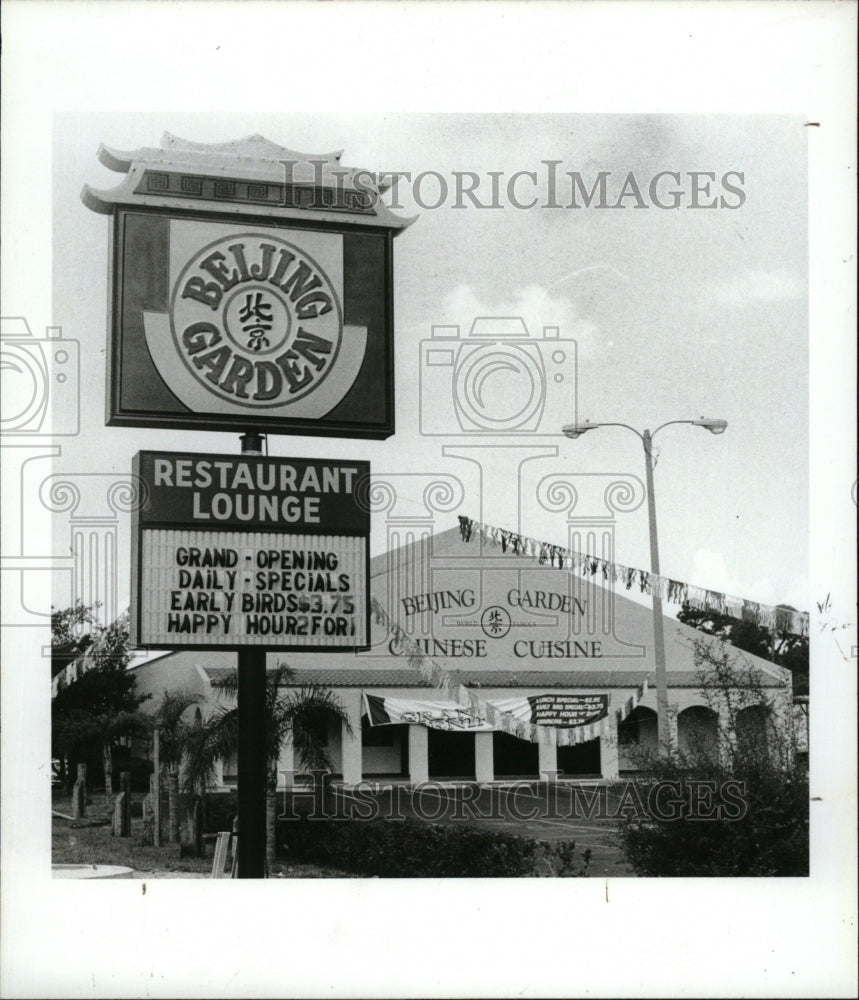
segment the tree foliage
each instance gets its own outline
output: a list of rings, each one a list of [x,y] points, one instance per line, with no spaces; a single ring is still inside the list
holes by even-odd
[[[92,630],[84,631],[84,627],[97,625],[94,613],[101,604],[85,605],[79,600],[73,605],[64,609],[52,608],[51,621],[52,647],[52,678],[87,650],[94,640]]]
[[[288,684],[294,676],[292,668],[282,664],[266,674],[265,714],[264,725],[267,761],[270,772],[275,771],[281,748],[291,742],[298,760],[306,770],[332,770],[332,765],[327,746],[327,726],[332,719],[340,721],[351,734],[351,726],[346,712],[337,696],[326,687],[316,684],[303,684],[298,688],[289,688]],[[236,707],[222,705],[204,724],[200,732],[186,744],[188,759],[186,771],[186,784],[196,782],[210,783],[215,761],[233,756],[238,751],[238,715]],[[228,699],[235,699],[238,689],[238,673],[233,672],[215,685]]]
[[[135,676],[126,670],[130,658],[128,620],[124,615],[106,627],[95,624],[96,605],[86,606],[79,602],[73,607],[52,612],[52,648],[64,651],[61,655],[68,656],[67,650],[73,647],[80,651],[76,657],[81,663],[76,681],[61,684],[52,704],[52,742],[54,755],[73,765],[77,762],[102,763],[110,778],[112,748],[120,738],[143,732],[147,723],[138,711],[139,705],[150,696],[137,694]],[[80,631],[80,625],[92,625],[91,631]]]
[[[152,725],[159,727],[160,737],[160,758],[167,766],[178,768],[186,751],[187,744],[195,728],[194,724],[187,721],[186,716],[188,709],[199,702],[199,696],[188,689],[180,688],[172,691],[164,691],[152,717]]]
[[[694,608],[684,603],[676,618],[682,623],[719,638],[730,645],[784,667],[791,671],[794,679],[794,695],[808,695],[809,661],[809,637],[798,636],[783,630],[768,628],[711,611]],[[778,605],[779,609],[789,611],[796,610],[787,605]]]
[[[150,720],[153,727],[157,727],[159,732],[159,754],[161,763],[167,768],[168,809],[168,835],[171,843],[180,839],[180,770],[190,742],[199,726],[186,720],[187,710],[199,701],[199,696],[184,687],[171,691],[164,691],[155,712]],[[206,788],[201,787],[192,789],[202,794]]]

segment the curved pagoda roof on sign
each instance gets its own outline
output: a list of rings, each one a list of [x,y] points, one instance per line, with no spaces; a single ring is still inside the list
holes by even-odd
[[[309,154],[283,147],[258,134],[222,143],[195,143],[164,132],[160,148],[142,147],[126,153],[101,144],[97,156],[107,168],[127,175],[117,188],[107,190],[85,185],[81,194],[83,202],[96,213],[111,214],[118,205],[141,206],[199,212],[226,212],[277,219],[331,222],[391,230],[395,236],[417,218],[397,216],[380,197],[391,187],[366,169],[341,166],[342,150],[324,154]]]

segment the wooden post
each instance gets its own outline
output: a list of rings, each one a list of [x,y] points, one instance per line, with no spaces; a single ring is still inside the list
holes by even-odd
[[[153,763],[154,767],[153,776],[154,780],[153,789],[153,843],[155,847],[161,847],[161,807],[160,762],[160,730],[157,725],[153,731]]]
[[[113,836],[123,836],[122,824],[123,820],[124,802],[125,797],[122,791],[113,799],[113,809],[111,817],[111,830]]]
[[[76,819],[86,816],[86,805],[87,801],[86,786],[86,775],[87,765],[79,763],[77,766],[77,778],[73,787],[72,796],[72,815]]]
[[[153,775],[149,774],[149,792],[145,797],[142,804],[142,814],[143,818],[142,831],[142,844],[151,846],[154,842],[153,804],[152,806],[154,781],[153,780]]]
[[[131,777],[130,772],[124,771],[120,773],[120,787],[123,803],[121,817],[121,827],[120,836],[127,837],[131,836]]]

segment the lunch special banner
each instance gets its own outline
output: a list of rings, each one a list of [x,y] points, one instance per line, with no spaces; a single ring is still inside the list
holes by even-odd
[[[485,711],[462,707],[452,701],[392,697],[363,694],[364,712],[371,726],[398,724],[419,724],[442,730],[454,730],[501,731],[498,722],[490,723]],[[546,694],[499,699],[484,703],[525,722],[568,728],[596,723],[608,716],[608,694]]]

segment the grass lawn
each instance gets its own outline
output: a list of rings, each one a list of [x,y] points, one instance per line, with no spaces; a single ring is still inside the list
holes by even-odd
[[[160,847],[142,844],[142,817],[131,816],[131,837],[122,838],[112,834],[110,824],[94,825],[104,814],[102,795],[97,794],[88,798],[87,817],[78,823],[70,822],[55,815],[52,819],[52,864],[91,864],[127,866],[142,874],[153,873],[174,873],[178,876],[189,875],[211,876],[213,847],[212,842],[207,842],[207,858],[179,857],[179,844],[163,842]],[[318,865],[284,861],[277,864],[272,874],[278,877],[305,878],[343,877],[350,878],[355,876],[336,869]],[[71,815],[71,803],[68,797],[54,794],[53,810]],[[143,798],[142,794],[133,796],[134,803]]]

